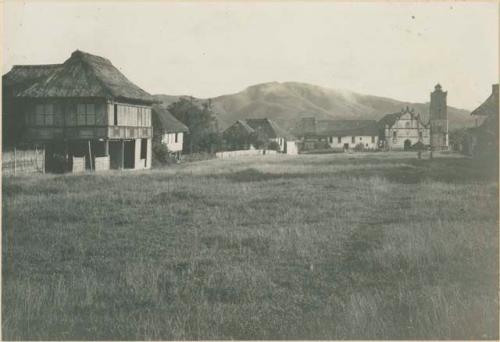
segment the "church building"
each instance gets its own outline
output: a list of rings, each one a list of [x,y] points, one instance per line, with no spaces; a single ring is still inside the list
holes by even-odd
[[[381,147],[388,150],[413,150],[417,148],[429,147],[436,151],[448,150],[449,146],[447,109],[447,92],[443,91],[441,85],[437,84],[434,90],[430,95],[429,120],[426,124],[419,113],[415,113],[414,109],[409,107],[403,108],[400,112],[386,115],[379,121]]]

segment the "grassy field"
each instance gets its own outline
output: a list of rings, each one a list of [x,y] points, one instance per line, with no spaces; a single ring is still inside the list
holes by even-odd
[[[374,153],[288,156],[266,156],[188,163],[149,172],[117,172],[83,175],[55,175],[3,178],[3,213],[2,248],[3,265],[2,315],[3,339],[75,339],[498,339],[498,193],[495,167],[450,155],[431,160],[417,160],[415,154]]]

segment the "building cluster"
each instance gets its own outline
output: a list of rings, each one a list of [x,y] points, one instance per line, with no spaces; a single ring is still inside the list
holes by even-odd
[[[414,109],[407,107],[396,113],[387,114],[379,120],[317,120],[313,118],[303,118],[297,130],[298,134],[301,138],[301,150],[311,150],[325,148],[341,151],[356,150],[419,150],[432,148],[434,150],[447,150],[449,146],[449,140],[447,106],[447,92],[443,91],[441,85],[437,84],[431,95],[429,110],[429,121],[425,123],[419,113],[415,113]]]
[[[3,144],[4,150],[14,147],[33,147],[44,150],[44,170],[50,172],[75,172],[87,170],[128,169],[138,170],[151,168],[153,155],[153,142],[165,145],[173,158],[180,159],[184,146],[184,135],[189,132],[189,128],[173,116],[168,109],[148,93],[131,82],[107,59],[76,50],[63,64],[14,66],[2,79],[3,87],[2,96]],[[233,151],[255,149],[270,149],[287,154],[296,154],[300,151],[327,149],[339,151],[384,150],[447,150],[449,146],[447,103],[447,94],[438,83],[430,95],[429,120],[425,122],[420,114],[407,107],[396,113],[387,114],[379,120],[317,120],[313,118],[303,118],[293,135],[268,118],[237,120],[222,133],[226,149]],[[498,151],[498,84],[493,86],[492,95],[471,114],[477,117],[475,128],[468,129],[462,150],[471,154],[477,154],[481,151]]]

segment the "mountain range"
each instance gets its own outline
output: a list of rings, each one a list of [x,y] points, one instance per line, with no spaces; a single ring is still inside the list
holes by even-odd
[[[188,96],[199,105],[210,100],[213,111],[217,114],[220,128],[224,129],[237,120],[251,118],[270,118],[286,129],[293,130],[302,117],[314,117],[318,119],[369,119],[378,120],[386,114],[398,112],[406,106],[414,108],[416,113],[420,113],[425,123],[429,119],[429,103],[412,103],[388,98],[362,94],[344,90],[337,90],[304,83],[292,82],[270,82],[251,86],[235,94],[223,95],[209,99],[200,99]],[[470,111],[448,106],[449,130],[472,126],[474,121],[470,115]],[[160,101],[167,105],[179,99],[181,96],[164,95],[160,94],[154,96]]]

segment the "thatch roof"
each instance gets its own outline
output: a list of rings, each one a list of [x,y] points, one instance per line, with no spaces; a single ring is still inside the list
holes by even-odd
[[[35,81],[32,85],[16,94],[17,97],[33,98],[95,97],[138,102],[150,104],[156,102],[152,96],[131,82],[116,68],[105,58],[93,55],[77,50],[59,67],[55,67],[53,72]]]
[[[471,115],[484,116],[498,116],[499,112],[499,85],[495,83],[492,87],[492,92],[488,98],[477,108],[471,112]]]
[[[292,141],[298,139],[287,131],[278,126],[275,122],[267,118],[261,119],[253,119],[239,120],[250,127],[260,136],[267,139],[282,138]]]
[[[316,129],[316,135],[323,136],[378,136],[378,128],[376,120],[352,120],[321,120],[317,122]]]
[[[20,92],[30,87],[34,83],[43,79],[54,73],[57,70],[61,68],[62,64],[52,64],[48,65],[15,65],[9,72],[2,76],[2,84],[5,95],[12,96],[16,96]]]
[[[153,117],[153,121],[155,128],[164,133],[168,133],[187,132],[189,131],[188,127],[181,122],[172,115],[168,110],[168,109],[163,106],[159,105],[153,105],[152,112]]]

